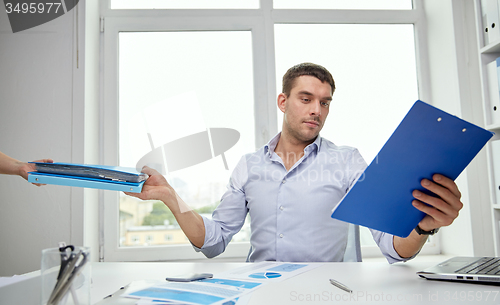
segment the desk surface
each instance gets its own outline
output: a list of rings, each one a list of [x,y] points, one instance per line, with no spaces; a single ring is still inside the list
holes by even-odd
[[[432,265],[436,262],[417,262],[399,263],[391,265],[385,262],[365,262],[363,263],[326,263],[320,267],[278,283],[271,283],[253,292],[247,304],[327,304],[331,303],[342,304],[364,304],[368,303],[383,304],[387,303],[396,304],[468,304],[472,303],[485,304],[500,304],[500,286],[432,281],[420,278],[414,273]],[[92,303],[117,304],[134,304],[134,302],[123,298],[101,302],[104,297],[137,280],[163,280],[168,275],[193,272],[207,272],[216,274],[220,272],[244,266],[246,263],[128,263],[93,263],[92,268]],[[351,288],[354,292],[349,294],[328,283],[330,278],[336,279]]]

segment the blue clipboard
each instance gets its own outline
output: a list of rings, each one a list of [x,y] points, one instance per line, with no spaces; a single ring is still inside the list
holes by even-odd
[[[423,177],[432,180],[432,175],[438,173],[455,180],[493,135],[493,133],[436,108],[421,101],[417,101],[412,107],[400,124],[356,183],[333,210],[331,217],[351,223],[360,225],[402,237],[407,237],[425,215],[412,206],[412,191],[416,189],[429,193],[420,184]]]
[[[78,187],[100,189],[116,191],[121,191],[135,193],[140,193],[145,182],[145,181],[138,183],[131,182],[113,181],[108,180],[91,178],[72,176],[52,174],[36,172],[28,172],[28,182],[35,183],[57,185]]]

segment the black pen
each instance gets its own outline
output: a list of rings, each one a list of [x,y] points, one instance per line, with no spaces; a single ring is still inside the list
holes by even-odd
[[[343,284],[333,279],[329,279],[330,283],[335,286],[349,293],[352,293],[352,290],[350,288]]]

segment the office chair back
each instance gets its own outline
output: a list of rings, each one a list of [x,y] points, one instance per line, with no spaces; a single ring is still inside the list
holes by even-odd
[[[343,262],[361,262],[362,260],[360,241],[360,232],[359,225],[349,224],[349,228],[347,244],[345,252]]]

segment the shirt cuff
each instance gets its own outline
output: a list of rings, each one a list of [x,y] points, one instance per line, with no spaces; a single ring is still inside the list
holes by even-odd
[[[392,235],[391,240],[391,247],[389,247],[388,252],[385,256],[389,263],[392,264],[398,262],[405,262],[410,260],[417,256],[420,251],[420,250],[415,254],[412,256],[407,258],[401,257],[395,249],[394,246],[394,240]]]
[[[203,245],[201,248],[196,246],[190,241],[191,244],[193,248],[196,252],[198,252],[202,251],[203,247],[204,249],[207,243],[207,236],[208,236],[212,233],[208,231],[209,229],[207,226],[207,222],[205,218],[205,216],[200,215],[202,218],[204,224],[205,230],[205,236]]]

